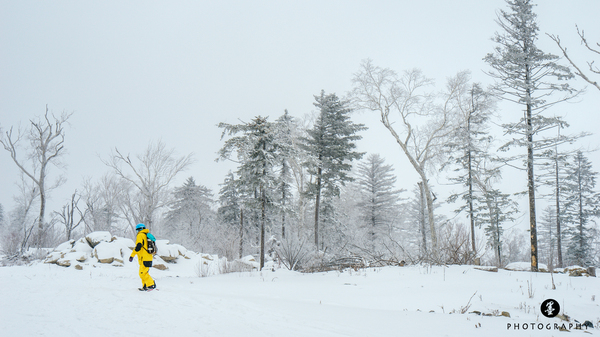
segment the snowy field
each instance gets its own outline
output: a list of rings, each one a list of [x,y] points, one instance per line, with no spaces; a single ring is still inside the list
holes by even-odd
[[[331,336],[551,336],[600,334],[600,279],[593,277],[572,277],[562,274],[554,274],[555,290],[551,290],[551,274],[501,270],[497,272],[478,271],[471,266],[430,267],[422,266],[374,268],[366,270],[305,274],[284,270],[235,273],[197,277],[198,259],[182,259],[178,264],[169,263],[169,270],[163,271],[152,268],[151,275],[156,279],[159,291],[140,292],[136,261],[117,267],[109,265],[85,265],[82,270],[41,263],[24,266],[0,268],[0,336]],[[561,313],[571,317],[571,323],[590,321],[596,326],[586,330],[577,330],[572,326],[570,334],[557,329],[570,324],[557,318],[546,318],[540,314],[540,304],[549,297],[558,300],[561,306]],[[498,316],[503,311],[509,312],[510,317]],[[476,315],[473,310],[494,316]]]

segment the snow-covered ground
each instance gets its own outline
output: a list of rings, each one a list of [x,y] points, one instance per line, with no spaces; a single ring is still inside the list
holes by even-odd
[[[30,266],[0,267],[0,336],[298,336],[559,336],[567,334],[555,328],[570,324],[557,318],[546,318],[540,314],[540,305],[545,299],[554,298],[561,304],[561,312],[582,323],[587,320],[593,322],[594,328],[583,330],[570,329],[572,335],[592,333],[600,336],[600,279],[595,277],[572,277],[562,274],[554,274],[555,291],[551,289],[551,274],[501,270],[497,272],[476,270],[471,266],[428,267],[424,266],[392,267],[309,274],[288,271],[284,269],[235,273],[198,277],[197,267],[200,255],[191,259],[179,259],[177,264],[169,263],[169,269],[164,271],[151,268],[151,274],[157,282],[159,291],[139,292],[138,262],[125,262],[123,268],[105,264],[87,264],[80,270],[62,267],[55,264],[34,263]],[[511,317],[476,315],[473,311],[495,315],[507,311]],[[467,307],[466,314],[459,313]]]

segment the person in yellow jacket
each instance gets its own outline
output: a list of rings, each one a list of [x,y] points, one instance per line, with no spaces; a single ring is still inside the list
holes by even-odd
[[[156,285],[153,279],[149,274],[149,270],[152,265],[153,255],[147,252],[148,246],[148,236],[150,235],[149,230],[145,228],[145,225],[140,223],[136,227],[137,234],[136,239],[136,245],[129,259],[130,262],[132,262],[135,255],[139,256],[138,257],[139,267],[139,275],[141,279],[143,286],[140,290],[156,289]]]

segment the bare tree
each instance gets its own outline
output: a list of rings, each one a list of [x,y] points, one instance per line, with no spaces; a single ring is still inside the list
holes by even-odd
[[[82,223],[84,219],[84,215],[79,211],[78,204],[81,196],[77,195],[77,190],[72,195],[69,203],[64,205],[61,212],[53,212],[58,217],[60,222],[64,225],[65,229],[66,240],[70,240],[74,230]],[[75,217],[75,211],[77,210],[79,214],[79,218],[76,222]]]
[[[600,85],[597,80],[592,79],[591,76],[600,76],[600,68],[593,63],[596,61],[586,61],[588,68],[585,72],[577,63],[576,63],[568,53],[567,48],[562,45],[559,36],[555,35],[547,34],[557,45],[560,49],[567,60],[575,70],[575,74],[587,82],[595,87],[600,91]],[[583,30],[581,30],[576,25],[577,32],[581,40],[581,44],[582,44],[586,47],[588,51],[594,54],[600,55],[600,43],[596,42],[595,45],[590,45],[586,38]]]
[[[84,188],[82,195],[85,205],[84,214],[85,232],[89,232],[103,230],[112,232],[114,229],[113,227],[121,217],[120,208],[123,204],[123,196],[128,189],[129,184],[119,179],[113,172],[104,175],[98,183],[94,184],[89,180],[84,181]]]
[[[40,209],[38,219],[38,231],[41,236],[45,229],[45,215],[47,196],[49,191],[57,187],[63,183],[64,179],[60,178],[52,185],[48,186],[47,182],[50,164],[58,165],[60,162],[60,158],[64,153],[64,142],[65,132],[64,127],[72,113],[68,114],[64,113],[58,118],[53,115],[49,116],[48,106],[43,117],[30,120],[30,127],[28,132],[18,129],[14,135],[12,126],[0,139],[0,142],[9,153],[14,162],[23,173],[32,180],[38,190],[40,201]],[[23,140],[29,141],[29,147],[24,150],[20,148],[20,142]],[[37,241],[38,246],[42,244],[42,236]],[[23,157],[22,152],[28,152]]]
[[[16,206],[14,210],[10,212],[10,222],[8,225],[7,232],[2,234],[2,243],[3,253],[7,255],[10,259],[15,259],[23,255],[27,248],[32,234],[38,220],[31,214],[39,195],[38,190],[29,179],[21,171],[21,180],[18,185],[20,192],[14,199]]]
[[[143,154],[136,156],[137,161],[131,159],[129,155],[125,156],[116,148],[109,159],[102,162],[115,171],[116,175],[129,184],[138,193],[126,195],[125,203],[127,207],[126,214],[131,227],[137,222],[142,222],[151,230],[154,220],[155,212],[167,204],[168,196],[168,187],[178,173],[182,172],[193,162],[191,154],[181,157],[175,157],[174,149],[168,150],[162,140],[155,143],[150,143]]]
[[[436,96],[426,89],[433,84],[432,80],[425,77],[420,70],[413,70],[404,72],[403,76],[399,76],[391,69],[374,66],[370,60],[365,60],[361,65],[361,69],[355,76],[353,80],[354,86],[353,95],[357,104],[361,108],[378,112],[384,126],[388,129],[415,170],[420,176],[427,204],[429,225],[431,233],[433,252],[437,247],[437,237],[434,222],[434,197],[429,180],[428,171],[444,151],[440,150],[445,140],[452,131],[452,116],[456,111],[453,98],[457,93],[460,77],[453,79],[449,82],[441,102],[436,102]]]

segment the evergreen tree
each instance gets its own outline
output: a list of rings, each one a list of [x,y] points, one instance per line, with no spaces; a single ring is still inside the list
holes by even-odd
[[[476,211],[480,223],[486,224],[485,231],[488,240],[488,244],[493,250],[499,267],[503,265],[503,256],[502,249],[503,241],[502,237],[503,231],[502,224],[508,221],[514,220],[513,215],[518,212],[518,206],[516,202],[512,201],[509,194],[502,193],[500,190],[492,188],[491,184],[488,183],[484,188],[483,202],[478,203],[479,207]]]
[[[538,233],[538,240],[540,261],[545,261],[549,267],[557,266],[555,257],[557,256],[557,244],[558,238],[556,214],[556,208],[549,206],[544,209]]]
[[[533,11],[533,4],[531,0],[507,0],[510,11],[500,10],[497,21],[503,32],[495,34],[494,40],[497,44],[493,53],[488,54],[484,59],[493,69],[489,74],[497,80],[495,91],[497,96],[523,106],[525,113],[517,122],[504,125],[507,134],[519,136],[505,145],[504,149],[514,145],[527,147],[526,165],[529,206],[530,240],[531,244],[531,271],[538,271],[537,248],[537,235],[535,205],[534,146],[534,136],[558,123],[555,119],[543,117],[541,113],[554,104],[572,98],[575,92],[566,84],[558,84],[550,79],[564,80],[574,77],[567,67],[556,65],[555,60],[559,58],[554,55],[545,53],[536,47],[536,42],[539,29],[536,20],[536,15]]]
[[[589,160],[586,158],[580,150],[572,158],[572,163],[567,169],[566,181],[564,187],[567,196],[565,202],[565,212],[567,216],[567,220],[568,228],[567,233],[569,240],[567,248],[568,259],[573,263],[583,266],[589,266],[593,263],[592,258],[592,246],[595,235],[595,231],[592,226],[594,218],[599,215],[599,208],[600,196],[595,190],[597,172],[592,171],[592,166]]]
[[[450,178],[450,180],[465,187],[464,191],[451,195],[449,201],[455,201],[459,198],[466,202],[456,210],[458,213],[466,211],[470,222],[471,238],[471,249],[474,255],[476,251],[475,232],[475,202],[477,190],[475,181],[481,173],[478,169],[481,163],[489,157],[488,149],[493,140],[488,131],[488,124],[494,104],[491,94],[483,90],[479,84],[473,84],[469,87],[466,80],[460,87],[461,94],[456,95],[459,111],[459,123],[454,135],[446,145],[450,152],[448,162],[457,166],[456,171],[458,175]]]
[[[212,191],[203,185],[196,185],[193,177],[189,177],[183,185],[174,189],[172,193],[173,197],[173,201],[169,204],[169,210],[166,215],[167,226],[174,232],[181,232],[186,233],[185,237],[194,240],[187,243],[192,244],[200,239],[201,232],[204,227],[214,215],[211,207],[214,203]]]
[[[220,206],[217,211],[218,215],[222,222],[238,229],[239,243],[239,258],[243,258],[243,249],[245,233],[244,206],[248,199],[247,192],[244,190],[239,181],[232,172],[228,172],[223,183],[219,185],[222,186],[219,193],[219,200]]]
[[[276,120],[276,133],[278,148],[278,154],[279,164],[276,202],[278,203],[279,212],[281,217],[281,238],[285,238],[286,234],[286,215],[292,214],[292,204],[293,200],[292,189],[292,172],[290,160],[297,157],[299,149],[296,145],[296,140],[292,131],[295,122],[293,117],[285,110],[284,114]]]
[[[267,221],[267,211],[274,203],[273,191],[276,190],[277,180],[274,170],[278,162],[277,152],[278,147],[274,123],[268,122],[266,117],[257,116],[251,122],[237,125],[232,125],[220,122],[219,127],[224,129],[223,136],[230,135],[243,134],[229,138],[219,152],[221,160],[229,158],[232,152],[236,151],[241,164],[238,169],[239,180],[247,189],[255,192],[252,206],[260,212],[260,269],[264,268],[265,246],[265,228]]]
[[[403,191],[395,189],[396,177],[393,172],[394,170],[391,165],[385,165],[385,160],[378,154],[370,154],[366,160],[358,164],[358,176],[357,180],[360,188],[360,200],[358,204],[363,220],[367,226],[371,242],[374,244],[377,237],[384,229],[389,228],[393,219],[396,215],[399,199],[399,194]]]
[[[315,181],[308,184],[308,194],[315,198],[314,237],[315,247],[319,250],[319,228],[320,224],[319,215],[321,211],[326,211],[329,215],[333,214],[332,204],[326,200],[339,196],[340,191],[339,186],[353,180],[348,174],[352,167],[350,162],[360,159],[364,153],[357,152],[355,141],[363,138],[356,133],[366,129],[363,124],[356,124],[351,121],[349,116],[352,111],[348,101],[342,101],[334,94],[326,95],[323,90],[319,96],[315,96],[315,105],[319,110],[319,115],[312,129],[308,130],[308,136],[304,141],[304,148],[312,155],[312,159],[305,164],[310,174],[314,176]],[[322,197],[326,202],[321,206]]]
[[[2,229],[4,225],[4,217],[5,219],[4,213],[4,209],[2,204],[0,204],[0,229]]]

